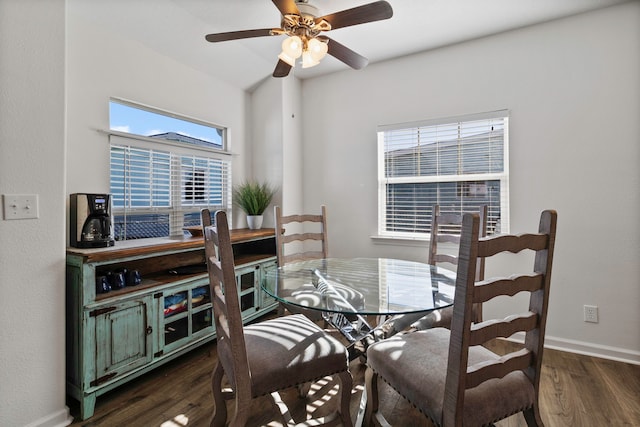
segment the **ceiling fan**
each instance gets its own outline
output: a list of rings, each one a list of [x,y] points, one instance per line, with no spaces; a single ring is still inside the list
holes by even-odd
[[[282,15],[281,27],[227,32],[210,34],[206,35],[205,39],[210,42],[219,42],[239,39],[268,36],[285,35],[289,37],[282,42],[282,51],[278,56],[278,62],[273,73],[274,77],[287,77],[297,58],[302,58],[302,67],[307,68],[316,65],[327,53],[346,64],[355,69],[362,69],[367,65],[368,59],[321,33],[328,31],[355,25],[392,18],[393,12],[390,4],[386,1],[378,1],[327,15],[319,16],[318,9],[306,0],[272,0]]]

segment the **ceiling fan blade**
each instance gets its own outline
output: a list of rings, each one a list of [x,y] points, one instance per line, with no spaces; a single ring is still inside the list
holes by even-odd
[[[294,0],[272,0],[274,4],[278,9],[283,16],[289,14],[300,14],[299,10]]]
[[[239,39],[259,37],[266,36],[276,35],[278,34],[271,31],[278,31],[281,29],[274,29],[268,28],[266,29],[259,29],[251,30],[235,31],[209,34],[205,36],[205,39],[210,42],[219,42]]]
[[[378,1],[372,3],[334,13],[322,17],[316,18],[316,22],[320,22],[323,19],[330,23],[332,30],[350,26],[392,18],[393,12],[391,5],[386,1]]]
[[[348,65],[354,69],[359,70],[367,66],[368,62],[367,58],[357,53],[343,45],[330,38],[322,35],[320,38],[327,41],[328,53],[337,59]]]
[[[286,77],[289,73],[292,67],[289,64],[282,60],[279,60],[275,68],[273,73],[273,77]]]

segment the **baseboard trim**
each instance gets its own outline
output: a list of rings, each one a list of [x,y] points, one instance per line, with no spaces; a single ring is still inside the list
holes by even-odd
[[[640,352],[633,351],[621,348],[614,347],[585,342],[545,335],[545,348],[563,351],[611,360],[621,362],[628,363],[636,365],[640,365]],[[507,339],[519,343],[524,343],[524,333],[519,333]]]
[[[73,422],[73,418],[70,414],[69,408],[66,406],[59,411],[41,418],[27,425],[26,427],[64,427],[69,425]]]

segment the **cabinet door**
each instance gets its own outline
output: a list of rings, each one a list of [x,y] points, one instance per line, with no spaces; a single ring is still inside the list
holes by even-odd
[[[235,272],[238,290],[239,294],[240,306],[243,317],[255,313],[257,310],[257,288],[259,284],[260,270],[259,264],[242,268],[237,268]]]
[[[260,299],[259,297],[260,305],[260,310],[270,308],[276,306],[276,301],[274,297],[270,296],[267,292],[262,289],[262,282],[265,280],[267,273],[277,268],[277,261],[273,260],[261,264],[261,268],[260,283],[259,291]]]
[[[162,333],[159,337],[160,349],[159,355],[165,354],[181,347],[188,343],[203,337],[210,336],[214,332],[210,291],[208,282],[204,280],[199,280],[195,282],[165,290],[158,299],[162,306],[159,323],[162,327]]]
[[[114,377],[146,364],[152,360],[152,328],[150,323],[151,315],[151,297],[145,297],[140,299],[125,301],[109,305],[105,305],[91,311],[89,315],[95,317],[96,357],[96,378],[90,385],[95,386],[107,381]]]
[[[197,336],[201,334],[206,334],[210,333],[214,330],[212,312],[210,289],[209,283],[197,286],[190,290],[191,302],[191,308],[190,312],[191,320],[191,332],[192,336]]]

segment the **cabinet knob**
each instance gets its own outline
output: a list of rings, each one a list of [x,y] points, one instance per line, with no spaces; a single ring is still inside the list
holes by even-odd
[[[153,330],[152,326],[148,326],[146,329],[146,334],[148,335],[152,334]]]

